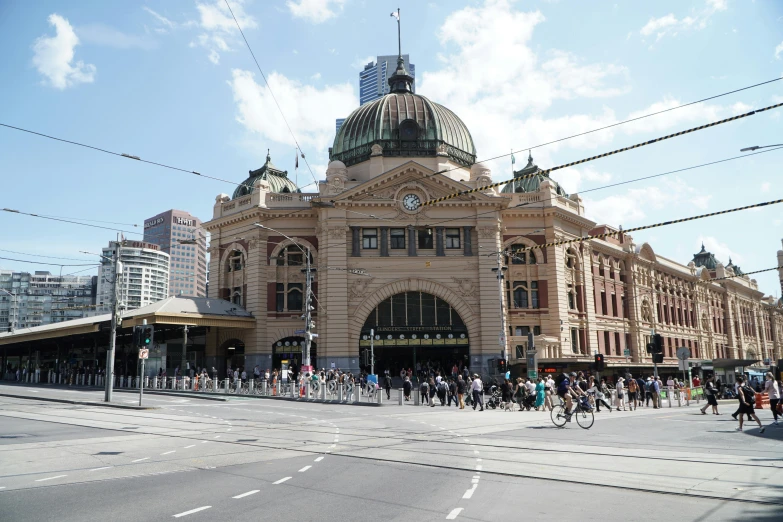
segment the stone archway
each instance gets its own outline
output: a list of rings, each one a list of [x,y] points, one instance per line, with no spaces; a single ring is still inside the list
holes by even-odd
[[[433,295],[448,302],[463,320],[468,332],[469,337],[478,340],[480,336],[479,317],[472,307],[468,304],[457,294],[442,284],[432,281],[420,279],[405,279],[386,284],[373,292],[363,300],[351,317],[349,332],[351,342],[358,342],[362,326],[373,309],[386,299],[396,294],[407,292],[425,292]]]

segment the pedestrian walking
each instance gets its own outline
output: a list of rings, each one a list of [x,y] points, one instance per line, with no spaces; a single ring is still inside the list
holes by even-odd
[[[631,375],[629,375],[627,383],[628,397],[628,402],[629,410],[633,411],[637,408],[638,400],[638,385]]]
[[[739,414],[738,420],[740,425],[735,429],[738,431],[742,431],[743,427],[743,415],[746,414],[758,423],[760,429],[760,433],[764,433],[765,429],[760,420],[756,415],[754,409],[756,392],[746,383],[743,376],[738,376],[737,381],[739,385],[738,395],[740,403]]]
[[[427,381],[423,380],[420,386],[420,401],[422,405],[427,405],[429,401],[429,385]]]
[[[771,409],[773,414],[774,424],[778,426],[778,419],[779,415],[778,411],[778,407],[781,397],[781,391],[777,382],[771,372],[767,372],[764,390],[768,395]]]
[[[707,379],[704,385],[704,389],[707,400],[707,404],[700,410],[703,415],[706,415],[706,409],[711,405],[713,414],[719,415],[718,409],[717,396],[717,389],[714,383],[714,378],[711,374]]]
[[[545,385],[543,381],[543,378],[539,376],[536,383],[536,396],[535,407],[537,412],[539,409],[543,409],[545,401]]]
[[[450,407],[453,400],[455,407],[459,407],[457,396],[457,387],[456,383],[453,379],[449,379],[448,386],[448,404]]]
[[[658,380],[650,378],[650,392],[654,409],[659,409],[660,393],[660,385]]]
[[[552,397],[554,393],[555,389],[555,384],[550,374],[545,381],[545,407],[551,411],[552,411],[554,406]]]
[[[622,408],[622,411],[625,411],[625,406],[624,383],[625,379],[622,377],[618,377],[616,388],[616,408],[619,412]]]
[[[473,409],[475,412],[476,406],[480,406],[480,411],[484,410],[482,393],[483,395],[483,383],[480,378],[478,374],[475,374],[474,378],[471,384],[471,388],[473,401]]]
[[[388,400],[390,400],[390,392],[392,385],[392,380],[388,372],[386,372],[384,378],[384,390],[386,391],[387,399]]]
[[[403,385],[404,399],[406,401],[410,401],[411,394],[412,388],[412,384],[409,377],[406,375],[404,379]]]
[[[461,374],[458,376],[456,385],[457,387],[457,393],[459,405],[459,409],[465,409],[464,396],[467,388],[466,383]]]

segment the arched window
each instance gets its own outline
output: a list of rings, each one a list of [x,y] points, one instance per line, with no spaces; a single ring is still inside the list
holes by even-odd
[[[536,264],[536,257],[533,250],[526,250],[526,245],[520,244],[514,244],[509,248],[510,255],[506,257],[506,263],[509,263],[517,265],[532,264]]]
[[[603,257],[599,255],[598,258],[598,272],[599,276],[604,277],[605,275],[605,269],[604,264]]]
[[[244,261],[242,252],[238,250],[234,250],[228,257],[226,271],[229,272],[239,271],[243,269]]]
[[[576,298],[575,293],[573,290],[569,290],[568,293],[568,301],[569,309],[574,310],[576,310]]]
[[[303,287],[302,283],[288,283],[287,294],[287,311],[301,311],[303,306]]]
[[[243,300],[242,289],[239,287],[235,287],[232,292],[231,297],[231,302],[236,305],[243,306]]]
[[[304,254],[301,248],[297,245],[289,245],[281,250],[276,258],[275,258],[277,266],[300,266],[304,265]],[[313,263],[313,258],[311,253],[310,258],[310,262]]]

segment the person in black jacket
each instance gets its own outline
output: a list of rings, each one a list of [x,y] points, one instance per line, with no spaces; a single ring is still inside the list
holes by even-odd
[[[412,384],[409,377],[405,376],[403,384],[404,398],[405,401],[410,401],[410,399],[412,388]]]
[[[465,407],[464,398],[467,387],[466,383],[462,376],[463,375],[459,375],[456,385],[459,405],[459,409],[464,409]]]
[[[452,400],[457,408],[459,406],[457,398],[457,386],[453,379],[449,379],[448,390],[448,405],[451,406]]]
[[[392,380],[389,374],[387,373],[386,372],[384,379],[384,388],[386,392],[387,396],[387,400],[390,400],[390,392],[392,385]]]

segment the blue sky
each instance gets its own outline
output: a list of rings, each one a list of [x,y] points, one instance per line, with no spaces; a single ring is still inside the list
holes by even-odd
[[[358,106],[358,71],[371,57],[396,51],[396,28],[389,12],[401,7],[403,50],[417,67],[417,91],[451,108],[464,119],[475,139],[479,158],[491,157],[639,115],[782,76],[783,72],[783,2],[716,0],[637,2],[599,1],[487,1],[231,0],[232,6],[317,179],[323,177],[336,119]],[[275,163],[293,174],[294,144],[221,0],[124,2],[0,1],[0,44],[4,50],[1,81],[2,122],[238,182],[262,164],[269,148]],[[126,230],[161,211],[177,207],[208,220],[216,194],[232,192],[233,186],[0,128],[0,206],[38,214],[123,223]],[[780,167],[783,151],[774,152],[584,195],[588,215],[600,222],[630,227],[783,197]],[[780,109],[557,173],[554,177],[572,192],[734,156],[743,146],[782,143]],[[687,263],[703,242],[726,264],[729,256],[746,271],[774,266],[783,235],[783,205],[633,234],[637,243],[649,241],[657,253]],[[546,168],[783,100],[782,81],[532,151],[537,163]],[[114,232],[1,212],[0,257],[77,264],[80,250],[98,251]],[[3,269],[60,271],[59,267],[0,260]],[[761,291],[780,294],[776,273],[758,274]],[[496,181],[510,176],[509,159],[490,162]],[[299,169],[300,186],[313,181],[308,170]],[[36,258],[8,250],[70,259]]]

